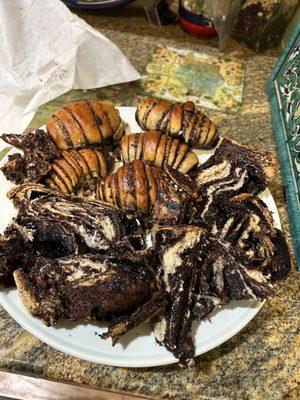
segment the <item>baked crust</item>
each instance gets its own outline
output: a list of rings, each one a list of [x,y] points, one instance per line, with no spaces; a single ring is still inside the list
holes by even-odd
[[[143,129],[148,130],[158,130],[161,132],[180,139],[189,145],[201,148],[211,148],[215,146],[218,140],[218,135],[216,127],[212,121],[199,110],[196,109],[194,103],[190,101],[183,103],[175,103],[165,100],[160,100],[153,98],[146,98],[139,103],[136,112],[136,120]]]
[[[113,174],[99,181],[96,192],[96,197],[103,201],[114,204],[126,211],[137,212],[141,213],[145,216],[151,216],[154,220],[162,222],[173,219],[174,224],[183,218],[185,214],[185,210],[188,200],[191,200],[196,194],[196,189],[191,180],[185,175],[171,168],[162,169],[155,167],[149,165],[140,160],[136,160],[121,167]]]
[[[67,150],[73,148],[77,148],[84,147],[88,145],[99,144],[109,140],[116,142],[120,140],[124,133],[124,125],[116,108],[111,104],[94,101],[82,100],[83,101],[73,102],[68,104],[56,111],[51,119],[46,125],[47,131],[57,146],[61,150]]]
[[[141,160],[149,164],[160,168],[167,165],[183,173],[187,173],[198,165],[198,157],[185,143],[181,143],[178,139],[170,138],[166,135],[160,134],[160,131],[149,131],[144,133],[125,135],[122,139],[121,145],[122,157],[125,164],[137,160]],[[169,140],[168,147],[167,144],[168,139]]]

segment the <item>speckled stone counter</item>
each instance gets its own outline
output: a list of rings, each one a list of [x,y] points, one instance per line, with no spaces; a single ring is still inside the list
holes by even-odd
[[[36,375],[56,380],[64,380],[99,388],[109,388],[161,398],[184,399],[244,400],[251,399],[263,400],[290,399],[300,399],[299,383],[300,379],[300,305],[299,298],[300,274],[294,269],[286,281],[276,286],[276,296],[267,302],[256,317],[237,335],[219,347],[197,358],[195,367],[191,369],[180,369],[177,365],[155,368],[134,369],[116,368],[92,363],[73,358],[51,348],[23,330],[4,310],[0,307],[0,367],[3,369]],[[257,145],[267,150],[276,151],[270,119],[268,103],[264,88],[266,80],[272,69],[276,60],[276,52],[272,51],[263,55],[257,55],[245,50],[242,46],[232,43],[230,47],[230,54],[244,61],[246,70],[243,106],[240,115],[230,115],[208,110],[208,114],[219,126],[221,134],[227,134],[236,139]],[[147,25],[142,16],[127,11],[128,15],[119,10],[111,14],[105,13],[82,13],[81,16],[112,40],[121,48],[138,70],[142,72],[157,42],[165,44],[175,44],[182,47],[196,49],[215,55],[218,51],[215,38],[207,42],[191,37],[176,26],[161,28],[153,28]],[[137,95],[135,82],[91,91],[73,91],[42,107],[31,125],[33,127],[44,123],[54,109],[71,99],[90,98],[108,99],[119,105],[135,105]],[[279,209],[283,228],[291,244],[282,180],[279,174],[271,189]]]

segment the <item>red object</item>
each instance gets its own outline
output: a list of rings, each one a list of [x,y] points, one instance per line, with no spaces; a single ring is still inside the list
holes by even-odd
[[[182,17],[180,15],[180,21],[184,28],[191,32],[193,34],[198,36],[202,36],[211,37],[216,35],[217,33],[216,29],[213,27],[204,26],[193,24],[189,22]]]

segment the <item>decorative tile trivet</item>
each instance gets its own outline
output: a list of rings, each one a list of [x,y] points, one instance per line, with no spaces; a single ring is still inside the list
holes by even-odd
[[[239,112],[241,108],[242,100],[244,77],[244,64],[234,59],[220,56],[214,56],[203,53],[167,46],[158,45],[154,53],[151,62],[147,65],[146,70],[141,82],[141,91],[143,94],[180,102],[190,100],[194,102],[198,106],[233,113]]]

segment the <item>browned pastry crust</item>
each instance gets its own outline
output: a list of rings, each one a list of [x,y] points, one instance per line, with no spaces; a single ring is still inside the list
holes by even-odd
[[[91,190],[93,189],[94,178],[101,177],[106,177],[111,163],[111,157],[98,149],[86,148],[86,149],[62,151],[61,158],[55,160],[51,165],[51,170],[45,180],[46,185],[67,194],[79,194],[87,188]]]
[[[113,174],[99,182],[97,189],[96,195],[99,199],[116,205],[124,210],[131,211],[137,211],[143,214],[148,214],[152,213],[152,217],[157,220],[164,221],[174,218],[174,222],[181,218],[184,213],[188,200],[195,196],[195,188],[190,179],[186,176],[171,168],[165,170],[146,164],[140,160],[136,160],[121,167]]]
[[[51,119],[46,125],[49,134],[59,149],[64,150],[75,148],[84,147],[88,145],[98,144],[111,139],[115,142],[120,140],[124,133],[124,125],[119,115],[119,113],[113,105],[109,103],[103,103],[95,101],[82,100],[77,102],[70,103],[57,110]]]
[[[209,148],[214,147],[218,140],[217,128],[210,119],[199,110],[196,109],[194,103],[190,101],[183,103],[173,103],[169,101],[152,98],[147,98],[139,102],[136,113],[136,120],[143,129],[148,130],[157,130],[174,137],[178,137],[189,145],[201,148]]]
[[[163,165],[167,165],[183,173],[187,173],[192,169],[198,165],[198,157],[186,144],[182,143],[178,140],[166,135],[160,134],[160,131],[148,131],[148,132],[137,134],[132,134],[123,136],[121,144],[122,157],[125,164],[136,160],[141,160],[157,167],[162,167]]]

